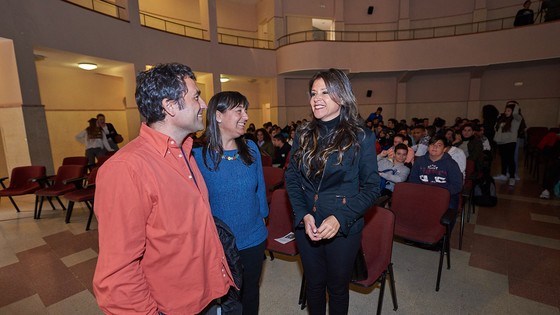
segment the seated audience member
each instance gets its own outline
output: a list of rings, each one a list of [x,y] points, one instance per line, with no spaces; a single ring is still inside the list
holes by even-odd
[[[475,170],[481,170],[483,158],[483,147],[482,142],[475,134],[474,129],[472,124],[468,123],[461,126],[461,142],[456,145],[459,148],[464,152],[467,159],[474,161],[475,165]]]
[[[383,108],[382,107],[378,107],[376,111],[372,113],[368,116],[367,120],[373,121],[375,126],[375,124],[374,120],[377,119],[377,122],[383,121],[383,117],[381,113],[382,113]]]
[[[463,150],[457,147],[453,146],[449,145],[451,146],[446,147],[446,153],[448,153],[457,164],[462,174],[464,179],[466,175],[466,164],[467,158]]]
[[[491,151],[491,144],[489,140],[484,134],[485,130],[483,125],[482,124],[478,124],[474,126],[475,137],[476,136],[481,140],[483,147],[483,152],[486,151]]]
[[[387,133],[386,129],[378,127],[378,133],[376,133],[376,138],[381,147],[382,150],[385,150],[391,147],[391,143],[389,135]]]
[[[412,147],[413,148],[415,152],[415,156],[421,156],[425,155],[428,150],[428,146],[430,139],[430,138],[427,133],[426,128],[422,125],[416,125],[412,130],[412,136],[414,144]]]
[[[445,153],[445,148],[450,146],[444,137],[439,136],[430,139],[429,145],[428,154],[416,157],[415,162],[411,170],[409,178],[409,182],[433,185],[447,189],[451,195],[449,209],[458,209],[459,194],[461,193],[463,184],[463,177],[458,165],[451,157],[448,153]]]
[[[273,137],[272,142],[275,148],[275,153],[272,164],[274,165],[278,164],[278,167],[283,168],[286,163],[286,160],[288,156],[291,149],[291,145],[287,143],[286,138],[282,133],[278,133]]]
[[[259,129],[258,128],[255,134],[256,134],[257,144],[261,153],[261,154],[266,155],[270,157],[274,157],[274,147],[272,143],[270,134],[268,133],[266,129],[262,128]]]
[[[560,178],[560,133],[549,132],[548,134],[544,136],[537,146],[539,150],[541,150],[543,158],[549,159],[549,164],[545,173],[543,177],[543,187],[544,189],[540,195],[540,198],[546,199],[550,198],[555,186],[559,182]]]
[[[407,153],[406,158],[404,162],[406,164],[412,163],[414,160],[414,150],[410,147],[408,145],[408,138],[401,134],[396,134],[393,138],[393,146],[390,148],[386,150],[381,151],[378,155],[378,158],[387,158],[391,159],[394,158],[394,153],[395,147],[399,144],[405,144],[407,147]]]
[[[399,124],[397,120],[393,118],[392,118],[388,120],[387,125],[387,129],[394,131],[395,131]]]
[[[378,171],[381,178],[381,186],[380,184],[381,196],[386,195],[391,196],[394,189],[394,185],[397,183],[406,181],[409,175],[410,169],[404,165],[404,163],[407,157],[408,148],[403,142],[394,147],[395,152],[393,158],[377,156],[378,166]]]
[[[439,117],[436,117],[434,120],[433,125],[435,128],[436,129],[435,132],[436,135],[443,135],[445,132],[445,126],[446,122],[443,118]]]
[[[445,138],[446,138],[449,143],[452,143],[455,139],[455,130],[451,128],[447,128],[446,130],[445,128],[444,134],[443,134]]]

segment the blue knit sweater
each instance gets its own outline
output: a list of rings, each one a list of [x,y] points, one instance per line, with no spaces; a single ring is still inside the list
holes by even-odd
[[[209,191],[209,199],[213,215],[219,218],[229,226],[236,238],[236,243],[239,250],[250,248],[258,245],[265,241],[268,233],[263,219],[268,216],[269,211],[266,196],[266,190],[263,173],[260,153],[254,141],[247,141],[255,160],[251,165],[247,166],[238,158],[234,160],[222,159],[217,170],[213,171],[205,166],[202,155],[202,148],[194,148],[192,151]],[[223,155],[231,157],[236,156],[237,150],[226,150]],[[212,168],[213,164],[208,155],[207,158],[208,166]]]

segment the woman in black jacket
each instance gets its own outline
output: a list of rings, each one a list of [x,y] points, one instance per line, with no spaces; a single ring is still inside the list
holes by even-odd
[[[316,73],[309,82],[310,103],[314,118],[299,128],[294,139],[289,167],[286,172],[286,185],[294,213],[295,236],[300,253],[307,283],[306,289],[309,310],[310,314],[326,314],[326,292],[329,294],[329,314],[347,314],[349,301],[349,286],[353,264],[360,246],[362,229],[364,225],[363,215],[379,195],[379,177],[377,169],[374,134],[366,128],[358,112],[356,99],[352,92],[350,81],[344,72],[336,69]]]

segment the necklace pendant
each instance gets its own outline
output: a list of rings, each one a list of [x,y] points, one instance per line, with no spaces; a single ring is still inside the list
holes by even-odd
[[[319,197],[318,194],[315,194],[314,197],[314,201],[317,201]]]
[[[315,211],[317,210],[315,204],[312,209],[313,212],[317,212]]]

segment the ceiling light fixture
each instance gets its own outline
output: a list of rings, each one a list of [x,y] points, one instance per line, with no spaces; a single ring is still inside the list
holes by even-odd
[[[220,77],[220,82],[223,83],[228,82],[231,80],[227,77]]]
[[[78,67],[85,70],[93,70],[98,68],[97,64],[91,63],[80,63],[79,62]]]

